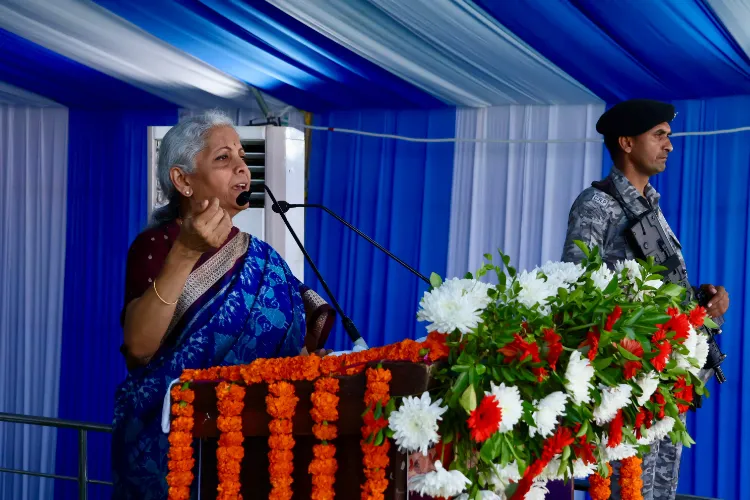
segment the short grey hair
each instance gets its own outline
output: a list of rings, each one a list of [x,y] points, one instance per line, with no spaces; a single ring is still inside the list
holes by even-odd
[[[170,171],[173,166],[177,166],[187,173],[192,173],[195,169],[195,161],[197,154],[206,147],[206,138],[210,130],[217,127],[228,126],[234,127],[233,119],[221,111],[213,110],[208,112],[185,119],[169,130],[164,137],[159,147],[157,171],[156,173],[158,185],[163,195],[167,199],[167,204],[154,211],[151,223],[153,227],[173,220],[179,216],[180,194],[172,183],[170,176]]]

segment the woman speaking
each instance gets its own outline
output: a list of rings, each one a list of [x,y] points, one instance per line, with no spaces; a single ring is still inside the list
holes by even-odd
[[[168,384],[185,370],[222,365],[247,364],[257,358],[293,356],[322,348],[335,318],[332,310],[317,294],[300,283],[281,256],[264,242],[233,227],[232,218],[244,208],[235,201],[241,192],[250,189],[250,176],[239,137],[227,116],[213,112],[182,121],[166,134],[160,146],[157,176],[160,187],[169,203],[155,212],[151,226],[134,240],[127,257],[125,302],[121,317],[124,333],[123,353],[128,367],[128,376],[116,391],[112,450],[114,499],[165,499],[167,495],[167,438],[160,426],[162,406]]]

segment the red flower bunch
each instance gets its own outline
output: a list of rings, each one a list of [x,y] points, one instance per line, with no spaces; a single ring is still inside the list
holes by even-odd
[[[579,346],[579,348],[589,347],[588,351],[587,356],[590,362],[594,361],[598,352],[599,347],[600,333],[597,327],[594,327],[593,330],[588,332],[586,340],[582,342]]]
[[[516,360],[522,361],[530,357],[533,364],[537,364],[541,363],[538,344],[535,342],[526,342],[521,335],[516,333],[513,341],[498,350],[504,357],[504,363],[510,363]],[[547,374],[546,368],[540,367],[532,367],[532,372],[536,375],[538,380],[541,382]]]
[[[675,383],[674,390],[674,396],[678,399],[677,406],[680,413],[684,413],[688,411],[693,400],[693,385],[687,384],[684,376],[679,376]]]
[[[559,425],[554,434],[545,440],[544,446],[540,457],[531,464],[525,471],[511,500],[519,500],[524,498],[526,494],[530,489],[534,479],[538,476],[555,456],[562,453],[564,449],[574,443],[575,439],[570,429]]]
[[[556,333],[554,329],[544,329],[544,339],[547,352],[546,358],[551,370],[556,371],[556,363],[563,351],[563,346],[561,340],[562,340],[560,335]]]
[[[608,332],[611,332],[614,327],[615,323],[619,320],[622,314],[622,310],[620,306],[616,305],[612,313],[609,314],[606,321],[604,329]]]
[[[651,362],[657,372],[661,372],[664,370],[669,360],[669,357],[672,351],[672,347],[666,336],[666,331],[662,328],[656,331],[651,338],[651,342],[655,349],[652,351],[656,355],[652,358]]]
[[[627,351],[638,358],[642,358],[644,354],[644,350],[642,344],[638,341],[627,338],[620,341],[620,346]],[[643,366],[641,361],[627,360],[623,370],[624,378],[628,380],[632,379]]]

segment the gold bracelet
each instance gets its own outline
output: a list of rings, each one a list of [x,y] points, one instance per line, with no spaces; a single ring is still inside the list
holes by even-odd
[[[158,292],[156,286],[156,282],[154,279],[153,284],[153,288],[156,295],[159,299],[162,302],[166,305],[174,305],[178,303],[179,297],[176,301],[172,302],[168,302],[163,299]]]

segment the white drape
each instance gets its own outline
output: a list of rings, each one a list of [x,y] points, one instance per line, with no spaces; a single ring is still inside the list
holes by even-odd
[[[35,108],[0,105],[0,255],[0,389],[0,412],[57,417],[63,305],[66,222],[68,111],[64,108]],[[4,467],[54,473],[56,434],[55,429],[0,423],[0,466]],[[53,481],[0,473],[0,499],[51,498],[53,490]]]
[[[470,0],[331,0],[324,2],[311,2],[307,0],[267,0],[272,4],[336,42],[448,103],[476,107],[504,104],[594,103],[601,101],[587,89],[534,50]]]
[[[498,247],[511,257],[513,265],[519,269],[529,269],[548,260],[560,260],[570,206],[580,191],[601,175],[603,144],[598,142],[497,144],[463,142],[456,145],[451,208],[450,234],[447,276],[461,276],[468,271],[473,272],[482,265],[484,253],[493,253],[496,259]],[[604,105],[568,105],[564,106],[507,106],[478,109],[458,109],[456,137],[500,140],[550,140],[596,138],[595,124],[604,109]]]

